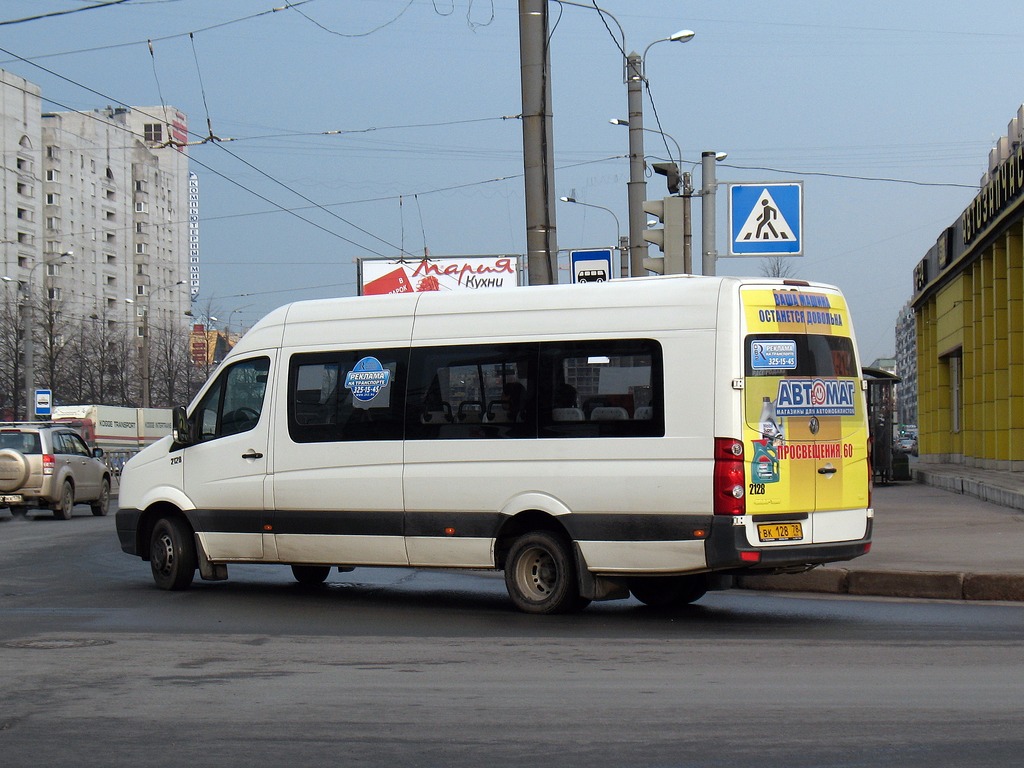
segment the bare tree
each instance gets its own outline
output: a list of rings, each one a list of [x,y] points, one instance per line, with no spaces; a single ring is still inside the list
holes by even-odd
[[[16,418],[21,398],[23,380],[22,355],[22,340],[21,331],[22,325],[21,310],[18,300],[17,292],[9,289],[4,291],[3,303],[0,307],[0,413],[0,417],[12,420]]]
[[[796,271],[793,266],[791,261],[792,257],[785,257],[776,255],[763,258],[761,264],[761,273],[763,277],[782,278],[794,277]]]

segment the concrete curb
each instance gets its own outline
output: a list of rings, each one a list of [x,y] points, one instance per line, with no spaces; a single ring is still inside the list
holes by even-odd
[[[945,467],[940,471],[935,471],[926,466],[912,468],[911,473],[915,482],[963,495],[967,495],[1005,507],[1017,510],[1024,510],[1024,493],[1020,488],[1000,485],[997,479],[989,478],[980,479],[956,472],[955,468]]]
[[[736,584],[739,588],[751,590],[803,592],[926,599],[999,601],[1013,601],[1024,602],[1024,575],[935,572],[850,570],[837,568],[820,568],[801,574],[737,577]]]

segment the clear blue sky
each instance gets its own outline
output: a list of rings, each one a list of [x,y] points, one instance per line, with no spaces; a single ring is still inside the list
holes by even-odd
[[[521,121],[521,108],[517,3],[512,0],[314,0],[269,14],[281,0],[132,0],[111,7],[0,26],[0,47],[33,64],[0,52],[0,66],[41,85],[47,110],[103,108],[109,104],[173,105],[188,113],[192,131],[235,140],[190,148],[202,195],[202,309],[247,325],[273,307],[298,299],[355,293],[356,257],[430,251],[432,255],[525,253]],[[601,0],[625,30],[627,50],[638,50],[685,27],[697,31],[691,43],[661,43],[649,50],[646,65],[654,103],[645,100],[645,126],[668,132],[681,146],[686,163],[697,163],[703,149],[729,152],[718,173],[720,183],[804,180],[806,256],[792,260],[795,277],[837,283],[850,299],[865,362],[893,353],[895,317],[912,292],[912,268],[973,197],[991,148],[1024,100],[1019,61],[1024,44],[1024,5],[1017,0],[979,0],[973,3],[801,0],[783,3]],[[551,3],[556,193],[612,209],[626,233],[627,131],[607,120],[627,116],[620,52],[596,11]],[[559,203],[556,214],[560,249],[613,244],[616,224],[608,212]],[[89,7],[98,0],[5,0],[0,20]],[[720,259],[718,273],[759,275],[761,259]],[[719,194],[718,251],[727,251],[725,187]],[[665,160],[665,145],[647,133],[647,155]],[[662,176],[649,179],[648,198],[666,194]],[[698,202],[695,212],[695,253],[701,240]]]

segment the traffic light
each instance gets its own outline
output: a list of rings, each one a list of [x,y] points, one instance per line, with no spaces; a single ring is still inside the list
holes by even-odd
[[[645,229],[643,235],[645,240],[659,247],[664,255],[659,257],[648,257],[643,259],[643,268],[658,274],[684,274],[684,260],[683,255],[685,202],[683,197],[671,196],[660,200],[644,201],[643,210],[657,218],[664,226],[659,229]]]
[[[679,169],[676,163],[672,162],[663,162],[661,163],[653,163],[653,169],[657,174],[666,176],[667,188],[670,194],[675,195],[680,192],[682,181]]]

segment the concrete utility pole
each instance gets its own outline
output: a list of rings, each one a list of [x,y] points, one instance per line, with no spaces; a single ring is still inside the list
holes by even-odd
[[[717,252],[716,237],[716,198],[717,190],[716,165],[716,151],[704,151],[701,158],[702,172],[702,274],[707,275],[716,275]]]
[[[646,221],[643,207],[647,193],[644,160],[642,73],[643,62],[639,54],[632,52],[626,58],[626,72],[629,143],[629,160],[630,174],[627,186],[628,194],[630,265],[630,276],[644,275],[643,260],[648,254],[647,243],[643,237]]]
[[[552,113],[547,0],[519,0],[522,100],[527,257],[530,285],[558,283],[555,211]]]

